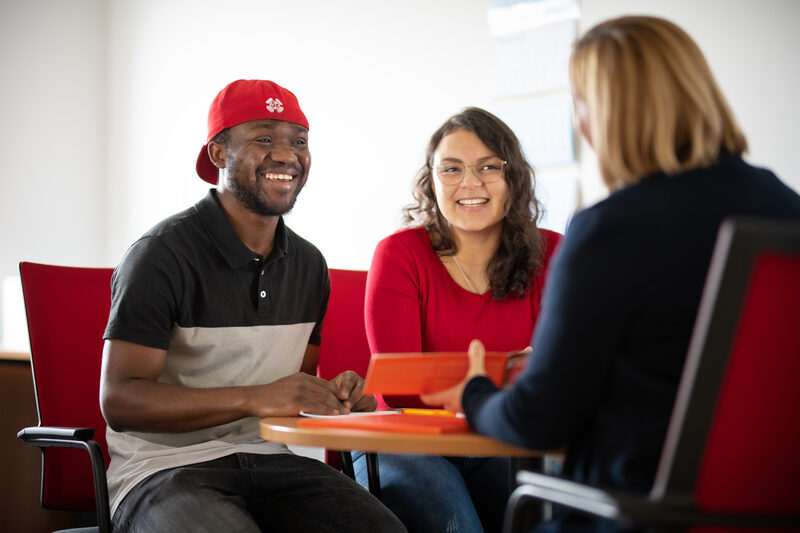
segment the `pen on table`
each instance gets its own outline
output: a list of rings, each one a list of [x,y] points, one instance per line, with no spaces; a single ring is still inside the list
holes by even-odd
[[[409,408],[403,408],[402,411],[403,414],[413,414],[433,416],[455,417],[456,413],[447,410],[439,409],[431,409]]]

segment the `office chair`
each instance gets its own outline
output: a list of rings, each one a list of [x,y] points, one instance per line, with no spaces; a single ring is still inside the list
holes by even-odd
[[[506,508],[505,532],[524,531],[526,506],[534,499],[548,501],[653,531],[710,530],[739,532],[791,527],[800,531],[800,223],[747,219],[729,219],[721,226],[708,274],[653,487],[648,495],[607,491],[566,480],[524,471],[517,475],[519,486],[513,493]]]
[[[366,374],[371,356],[364,323],[364,306],[367,271],[330,269],[331,291],[326,315],[323,323],[318,376],[328,380],[347,370],[353,370],[363,378]],[[355,479],[351,457],[349,451],[336,452],[326,451],[326,463],[340,469],[351,478]],[[377,454],[367,454],[367,459],[371,490],[375,493],[380,485],[377,479]]]
[[[20,271],[29,331],[34,388],[40,425],[23,429],[17,434],[27,445],[41,447],[42,454],[41,506],[55,510],[95,512],[98,526],[80,531],[111,532],[106,475],[106,465],[109,459],[105,435],[106,424],[99,407],[99,383],[104,331],[110,308],[110,280],[113,269],[68,267],[22,262]],[[74,448],[86,450],[86,455]]]

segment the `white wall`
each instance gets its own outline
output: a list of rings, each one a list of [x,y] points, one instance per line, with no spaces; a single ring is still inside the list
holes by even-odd
[[[4,0],[0,9],[0,108],[3,126],[0,130],[0,148],[3,162],[0,222],[2,229],[2,260],[0,275],[13,273],[20,259],[86,264],[103,262],[103,221],[106,190],[105,183],[98,179],[105,171],[106,156],[104,103],[106,92],[104,5],[101,0],[9,2]]]
[[[800,2],[793,0],[582,0],[581,33],[602,20],[621,15],[643,14],[661,16],[678,24],[696,41],[704,53],[719,84],[749,141],[750,149],[746,158],[754,164],[769,167],[796,190],[800,191],[800,163],[796,127],[800,122],[800,107],[797,102],[800,91],[800,33],[796,30],[800,22]],[[589,202],[605,195],[590,149],[584,144],[581,151],[588,155],[583,161],[584,202]]]
[[[295,91],[311,122],[312,171],[309,181],[288,221],[293,228],[319,246],[334,268],[367,268],[375,242],[399,226],[401,208],[410,201],[410,188],[428,137],[444,118],[466,105],[489,105],[487,0],[336,0],[257,1],[253,0],[0,0],[0,154],[4,163],[0,201],[0,278],[16,274],[19,260],[112,267],[130,243],[155,222],[198,201],[208,187],[194,174],[194,161],[206,134],[205,121],[209,102],[226,83],[238,77],[269,77]],[[800,123],[795,97],[800,91],[796,57],[800,40],[793,27],[800,21],[800,3],[792,0],[737,1],[719,0],[582,0],[581,29],[610,16],[633,12],[664,15],[686,28],[704,50],[752,145],[750,160],[770,166],[800,191],[800,168],[790,126]],[[603,196],[589,154],[585,154],[584,203]]]
[[[24,260],[89,266],[105,264],[105,211],[107,183],[104,179],[107,150],[105,131],[106,67],[106,9],[103,0],[0,0],[0,159],[4,163],[0,181],[0,278],[3,282],[0,294],[6,302],[0,323],[24,324],[19,283],[7,277],[18,275],[18,262]],[[26,350],[27,338],[24,331],[13,336],[23,344],[9,347]]]
[[[332,267],[367,268],[375,242],[400,226],[400,208],[410,200],[411,180],[421,164],[426,140],[443,119],[463,106],[486,103],[486,81],[475,70],[488,62],[486,0],[407,0],[389,3],[370,0],[271,2],[242,0],[210,1],[121,0],[112,2],[110,31],[111,209],[106,258],[113,265],[130,242],[156,221],[199,200],[208,186],[194,174],[194,160],[206,137],[205,119],[210,101],[224,85],[236,78],[263,78],[275,80],[295,92],[310,122],[310,145],[313,161],[309,180],[287,220],[291,227],[320,247]]]

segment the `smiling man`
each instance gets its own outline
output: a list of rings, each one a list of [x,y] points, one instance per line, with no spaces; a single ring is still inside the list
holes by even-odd
[[[331,415],[376,408],[375,399],[362,394],[363,380],[348,370],[329,382],[316,377],[321,327],[330,289],[327,266],[319,250],[286,227],[282,215],[290,211],[308,177],[311,160],[308,144],[308,122],[293,93],[268,80],[236,80],[221,91],[213,101],[208,116],[208,143],[201,149],[196,166],[198,176],[217,187],[192,207],[157,224],[129,248],[112,278],[112,307],[106,332],[101,379],[101,406],[108,425],[107,438],[111,457],[108,480],[114,531],[405,531],[399,521],[376,499],[349,478],[318,461],[293,455],[284,445],[259,439],[259,417],[297,415],[301,410]]]

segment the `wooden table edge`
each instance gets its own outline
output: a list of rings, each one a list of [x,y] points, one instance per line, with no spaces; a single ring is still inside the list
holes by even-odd
[[[464,456],[542,457],[547,453],[505,443],[489,437],[472,433],[443,434],[434,436],[394,432],[384,432],[339,428],[298,428],[299,417],[269,417],[260,420],[260,433],[262,438],[286,444],[322,447],[334,450],[356,450],[369,452],[426,454]]]
[[[30,361],[30,355],[28,352],[20,351],[0,350],[0,360],[25,361]]]

